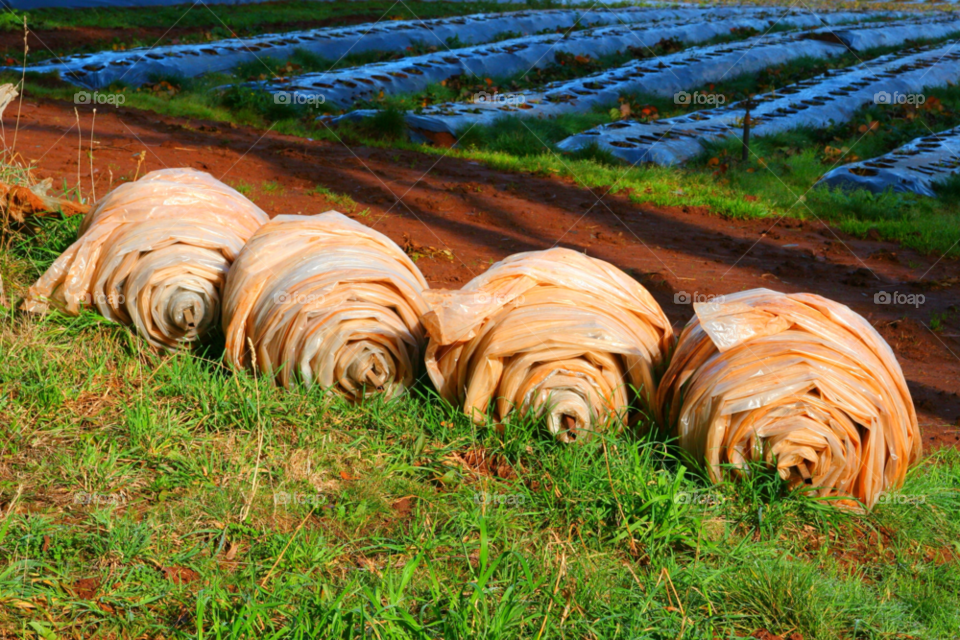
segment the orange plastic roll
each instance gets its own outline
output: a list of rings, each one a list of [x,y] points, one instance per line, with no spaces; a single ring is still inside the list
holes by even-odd
[[[653,399],[657,375],[674,340],[671,326],[658,304],[640,284],[612,265],[568,249],[555,249],[514,255],[495,265],[457,291],[432,290],[427,294],[433,310],[423,318],[429,337],[426,360],[428,373],[442,396],[479,422],[485,421],[489,405],[494,402],[498,420],[515,410],[545,417],[549,431],[566,443],[605,425],[612,418],[625,418],[638,389],[642,405]]]
[[[248,238],[269,218],[263,211],[238,192],[205,173],[186,168],[154,170],[137,181],[113,189],[83,220],[80,238],[58,258],[43,276],[28,290],[24,310],[43,313],[53,305],[70,314],[78,314],[82,306],[95,306],[104,317],[125,324],[133,324],[153,346],[173,348],[196,339],[219,320],[220,294],[227,271]]]
[[[429,307],[423,297],[428,285],[413,261],[389,238],[334,211],[314,216],[281,215],[262,227],[248,242],[230,271],[224,295],[223,327],[226,333],[226,359],[238,369],[254,365],[286,388],[298,382],[334,389],[355,401],[379,392],[395,398],[414,382],[423,351],[424,334],[420,320]]]
[[[676,352],[657,392],[661,420],[673,430],[681,447],[706,463],[713,481],[720,481],[725,468],[744,471],[752,461],[771,465],[792,485],[807,484],[821,496],[851,498],[871,509],[882,493],[902,485],[909,466],[920,456],[921,442],[915,410],[901,368],[888,344],[866,320],[845,306],[813,294],[783,294],[762,288],[721,297],[712,302],[695,304],[695,316],[682,332]]]

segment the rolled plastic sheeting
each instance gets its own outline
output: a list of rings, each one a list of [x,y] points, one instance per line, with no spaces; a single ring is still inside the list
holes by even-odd
[[[91,302],[105,318],[125,324],[133,324],[150,344],[171,349],[196,339],[219,320],[220,294],[228,269],[249,237],[268,220],[268,216],[240,193],[203,172],[185,168],[157,170],[134,182],[123,185],[110,192],[83,220],[80,238],[68,248],[29,290],[23,309],[32,312],[46,312],[52,304],[74,315]]]
[[[802,127],[820,128],[849,121],[866,105],[873,103],[886,104],[920,94],[926,87],[947,85],[960,81],[960,53],[957,49],[957,40],[935,48],[925,47],[885,56],[848,68],[829,72],[776,90],[755,98],[756,105],[751,111],[751,132],[756,138]],[[557,145],[561,150],[572,151],[594,144],[629,163],[650,162],[662,165],[680,164],[702,153],[705,143],[742,137],[744,110],[743,102],[652,122],[624,121],[603,125],[563,140]],[[960,31],[960,20],[951,24],[953,32]]]
[[[625,418],[636,388],[645,407],[654,398],[657,376],[673,341],[672,327],[655,300],[640,284],[612,265],[570,250],[561,248],[517,254],[498,263],[457,291],[432,290],[427,295],[432,309],[423,319],[429,338],[426,356],[427,371],[443,398],[460,407],[479,424],[485,421],[489,404],[495,401],[497,418],[503,419],[513,410],[536,416],[545,415],[549,431],[564,442],[574,440],[579,434],[602,428],[611,418]]]
[[[889,188],[896,192],[911,192],[930,197],[937,196],[934,186],[960,173],[960,126],[950,130],[921,137],[887,154],[872,159],[843,165],[832,170],[822,177],[816,186],[828,186],[866,189],[877,194]]]
[[[423,295],[429,286],[411,259],[389,238],[334,211],[314,216],[281,215],[267,223],[250,239],[232,268],[224,294],[223,326],[226,333],[226,360],[238,370],[255,365],[260,373],[274,377],[277,383],[288,389],[298,380],[308,387],[316,383],[325,389],[333,388],[355,402],[379,392],[393,399],[414,382],[423,349],[424,335],[420,318],[429,310]]]
[[[650,48],[665,39],[676,38],[684,42],[701,42],[720,35],[728,35],[732,28],[769,29],[776,21],[774,17],[754,16],[724,18],[744,12],[720,9],[703,14],[692,20],[676,21],[650,19],[639,25],[624,25],[599,27],[563,34],[555,33],[509,39],[500,42],[453,50],[444,50],[419,56],[303,75],[283,80],[251,83],[272,93],[289,94],[289,102],[302,103],[308,98],[322,97],[325,103],[347,108],[359,100],[372,99],[378,96],[417,92],[458,75],[479,78],[502,78],[554,63],[557,53],[598,57],[633,47]],[[817,18],[809,15],[805,20],[809,23]]]
[[[726,469],[746,474],[750,463],[768,464],[793,486],[808,484],[820,497],[834,496],[872,507],[883,492],[902,486],[908,467],[920,457],[921,443],[916,414],[901,368],[888,344],[866,320],[845,306],[813,294],[784,294],[762,288],[720,297],[716,302],[694,304],[696,315],[685,328],[658,391],[662,422],[673,429],[681,447],[698,459],[705,460],[712,480],[720,482]]]
[[[542,89],[511,92],[509,101],[488,100],[482,103],[442,103],[404,116],[415,141],[428,141],[430,133],[445,133],[455,136],[474,125],[488,126],[505,116],[548,118],[566,113],[586,112],[593,108],[615,105],[623,93],[647,93],[665,97],[727,78],[754,72],[803,57],[824,58],[840,55],[848,50],[843,39],[862,32],[879,32],[892,28],[884,24],[866,24],[839,30],[829,27],[802,34],[775,34],[760,36],[734,43],[697,47],[651,60],[638,60],[616,68],[581,78],[550,83]],[[896,27],[892,34],[876,35],[876,39],[888,42],[896,37],[903,41],[916,37],[916,30],[933,20],[914,20],[903,23],[910,28]],[[828,25],[879,17],[884,14],[844,13],[816,15]],[[781,25],[799,26],[811,18],[807,14],[787,14],[776,22]],[[377,110],[358,110],[344,115],[333,122],[358,120],[375,115]],[[823,34],[840,34],[844,37],[809,39]]]
[[[409,46],[422,44],[448,50],[447,39],[455,39],[465,44],[477,44],[488,41],[505,32],[533,33],[547,29],[570,28],[577,24],[594,25],[668,18],[693,17],[703,12],[697,9],[596,8],[584,10],[567,9],[481,14],[426,20],[387,21],[344,27],[334,27],[242,38],[231,38],[203,44],[174,45],[71,55],[28,66],[27,71],[39,73],[57,73],[71,83],[92,89],[99,89],[119,80],[129,86],[140,86],[156,76],[193,77],[216,72],[227,72],[241,64],[266,58],[286,59],[300,49],[330,60],[368,51],[401,51]]]

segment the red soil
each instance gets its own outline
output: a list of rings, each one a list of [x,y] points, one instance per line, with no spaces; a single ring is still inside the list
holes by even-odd
[[[569,179],[500,172],[473,162],[407,151],[384,150],[317,142],[216,123],[179,120],[133,109],[108,109],[96,113],[94,184],[100,197],[123,178],[133,179],[141,151],[147,154],[140,173],[165,167],[192,166],[234,185],[243,182],[253,186],[252,199],[271,215],[286,213],[315,214],[336,207],[321,196],[306,193],[317,185],[350,195],[359,205],[353,216],[385,233],[418,257],[418,265],[433,286],[457,288],[498,260],[516,252],[566,246],[609,261],[633,275],[650,290],[679,330],[694,312],[691,305],[676,302],[681,292],[707,297],[761,286],[788,292],[811,291],[844,303],[866,317],[892,345],[910,384],[926,446],[960,446],[960,265],[956,260],[922,255],[889,242],[854,238],[816,221],[725,219],[695,207],[657,208],[633,203],[625,196],[577,188]],[[16,149],[28,160],[38,160],[37,178],[52,176],[56,185],[77,183],[78,141],[73,105],[51,101],[25,103]],[[80,111],[84,155],[79,170],[83,195],[91,196],[91,177],[88,157],[91,114],[87,106]],[[874,294],[882,285],[886,290],[926,296],[921,306],[874,303]],[[9,139],[16,111],[10,108],[3,121]],[[947,314],[937,332],[929,328],[934,314]],[[283,189],[268,193],[263,183],[278,183]]]

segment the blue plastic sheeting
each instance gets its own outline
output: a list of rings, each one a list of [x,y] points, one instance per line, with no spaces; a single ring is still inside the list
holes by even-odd
[[[734,43],[693,48],[653,59],[638,60],[591,76],[548,84],[543,89],[514,92],[486,102],[439,104],[405,116],[414,140],[429,141],[431,132],[456,135],[474,125],[490,125],[505,115],[546,118],[573,112],[584,112],[596,107],[615,105],[620,95],[626,93],[647,93],[669,97],[679,92],[783,63],[805,56],[823,58],[841,54],[847,50],[839,37],[830,40],[804,39],[808,34],[820,37],[830,32],[844,37],[864,31],[881,30],[885,26],[872,24],[841,29],[824,28],[801,34],[777,34],[757,37]],[[837,13],[820,15],[824,20],[835,24],[873,17],[878,14]],[[358,120],[375,114],[377,110],[357,110],[334,120]],[[810,14],[789,14],[780,19],[781,24],[805,21]],[[905,40],[925,22],[911,22],[909,28],[897,30]]]
[[[888,189],[898,192],[911,192],[930,197],[936,197],[934,186],[960,173],[960,126],[946,131],[921,137],[889,153],[870,160],[847,164],[830,171],[817,183],[817,187],[828,186],[849,189],[861,188],[878,193]]]
[[[319,101],[346,109],[357,101],[384,95],[416,92],[457,75],[465,75],[479,79],[489,77],[500,78],[546,66],[554,62],[558,53],[597,57],[634,47],[647,50],[662,40],[674,38],[689,44],[728,34],[735,28],[753,28],[763,32],[776,24],[811,24],[817,19],[812,16],[783,17],[770,11],[739,17],[730,17],[742,12],[720,9],[690,20],[647,22],[638,25],[601,27],[564,34],[551,34],[511,39],[494,44],[443,51],[392,61],[302,75],[279,82],[250,83],[274,93],[283,93],[291,103]]]
[[[924,88],[960,81],[960,50],[955,41],[935,48],[926,47],[888,55],[845,69],[837,70],[784,87],[755,98],[756,105],[751,111],[751,136],[771,135],[800,127],[821,128],[850,120],[864,105],[922,101]],[[649,123],[625,121],[608,124],[570,137],[557,145],[564,151],[578,150],[593,144],[630,163],[651,162],[662,165],[677,165],[700,154],[706,143],[742,137],[744,111],[743,102]],[[960,31],[960,21],[955,29]]]
[[[132,87],[142,85],[157,75],[191,77],[216,72],[226,72],[241,64],[267,57],[285,59],[298,50],[305,50],[327,59],[338,60],[349,53],[355,54],[367,51],[403,51],[406,47],[419,44],[447,48],[447,39],[455,39],[467,45],[487,42],[504,32],[534,33],[546,30],[569,29],[576,24],[597,25],[656,20],[691,18],[702,13],[699,9],[672,9],[624,8],[618,9],[570,10],[566,9],[484,14],[426,20],[387,21],[347,27],[335,27],[189,45],[174,45],[68,56],[29,66],[28,71],[41,73],[56,72],[72,83],[92,89],[99,89],[119,80]]]

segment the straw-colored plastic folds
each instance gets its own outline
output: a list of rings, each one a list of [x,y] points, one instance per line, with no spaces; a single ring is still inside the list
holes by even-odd
[[[260,373],[275,376],[278,383],[287,388],[296,382],[336,389],[354,401],[379,392],[392,399],[413,383],[423,351],[424,334],[420,320],[428,308],[422,293],[429,287],[419,270],[404,252],[387,237],[334,211],[314,216],[280,215],[264,226],[250,239],[232,268],[225,291],[223,323],[228,361],[238,369],[255,364]]]
[[[169,348],[194,340],[219,320],[220,292],[228,269],[246,241],[269,217],[241,194],[203,172],[182,168],[153,171],[136,182],[123,185],[110,192],[84,219],[79,237],[29,290],[24,307],[27,311],[44,312],[52,305],[76,315],[82,306],[94,305],[105,318],[125,324],[133,324],[152,345]]]
[[[812,294],[784,294],[764,289],[757,289],[726,296],[715,302],[695,304],[696,316],[687,324],[658,392],[662,421],[675,430],[680,446],[699,459],[705,459],[714,482],[720,480],[725,466],[744,470],[751,461],[770,464],[793,485],[807,484],[825,496],[854,499],[872,508],[882,492],[901,486],[909,465],[919,457],[921,444],[916,414],[902,371],[890,347],[867,321],[843,305]]]
[[[674,339],[671,326],[658,304],[640,284],[608,263],[563,248],[551,250],[518,254],[498,263],[457,291],[431,291],[428,295],[433,310],[423,319],[429,338],[426,361],[428,372],[442,396],[479,422],[485,421],[490,402],[495,401],[497,418],[504,419],[513,409],[536,417],[545,414],[548,430],[565,443],[601,428],[612,419],[623,418],[633,399],[633,389],[639,390],[644,404],[653,398],[657,374]]]

